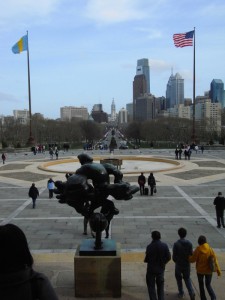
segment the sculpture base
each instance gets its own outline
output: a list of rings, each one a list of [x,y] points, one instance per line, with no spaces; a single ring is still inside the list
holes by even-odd
[[[85,239],[87,240],[83,240],[79,248],[79,255],[82,256],[116,256],[117,251],[116,250],[116,243],[114,240],[108,239],[108,240],[106,239],[102,240],[102,249],[95,249],[95,239]]]
[[[99,256],[101,255],[93,256],[83,256],[79,255],[80,247],[77,248],[74,259],[74,266],[75,288],[75,297],[89,298],[96,297],[113,297],[117,298],[121,297],[121,259],[120,248],[119,244],[116,244],[116,256]]]

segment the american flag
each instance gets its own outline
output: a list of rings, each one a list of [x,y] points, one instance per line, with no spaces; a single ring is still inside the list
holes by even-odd
[[[177,47],[182,47],[191,46],[193,45],[193,41],[194,31],[191,31],[189,32],[177,34],[175,34],[173,35],[174,45]]]

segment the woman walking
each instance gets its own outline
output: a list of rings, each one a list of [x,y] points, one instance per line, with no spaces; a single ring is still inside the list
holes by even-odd
[[[211,256],[215,263],[215,271],[217,272],[218,276],[221,276],[221,271],[215,254],[212,248],[208,244],[205,236],[201,235],[200,237],[199,235],[198,242],[199,246],[197,247],[193,253],[193,255],[189,257],[189,261],[192,263],[196,262],[196,268],[199,286],[200,292],[200,296],[201,300],[207,300],[205,293],[204,282],[204,278],[205,280],[205,285],[209,295],[210,295],[211,300],[216,300],[216,296],[214,291],[211,285],[212,277],[213,272],[210,267],[209,259]]]

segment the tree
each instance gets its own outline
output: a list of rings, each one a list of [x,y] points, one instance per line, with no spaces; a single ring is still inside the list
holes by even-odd
[[[99,124],[93,121],[88,120],[86,121],[81,121],[79,122],[79,126],[80,126],[83,137],[84,138],[86,142],[93,142],[93,141],[98,139],[102,136],[103,132],[103,127]]]
[[[135,121],[131,123],[129,123],[129,124],[125,130],[125,135],[130,139],[134,139],[136,144],[136,145],[140,145],[141,140],[142,124],[139,122],[135,122]]]

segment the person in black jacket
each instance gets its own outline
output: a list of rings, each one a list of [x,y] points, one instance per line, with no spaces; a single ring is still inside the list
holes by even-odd
[[[175,277],[177,282],[178,290],[178,298],[183,298],[184,296],[184,292],[183,288],[182,279],[183,279],[188,290],[189,294],[191,300],[195,300],[195,295],[193,287],[191,282],[190,275],[190,265],[189,258],[193,253],[193,248],[192,243],[188,240],[185,239],[187,232],[188,231],[184,228],[179,228],[178,230],[178,234],[180,238],[174,243],[173,248],[173,254],[172,258],[175,263]]]
[[[166,243],[161,242],[161,235],[159,231],[153,231],[151,235],[152,237],[152,242],[148,245],[146,249],[146,253],[144,261],[147,263],[147,267],[146,280],[150,300],[159,299],[164,300],[164,279],[165,265],[169,262],[171,258],[171,254],[168,247]],[[157,287],[157,297],[156,293],[155,284]]]
[[[140,190],[140,194],[143,195],[144,195],[144,189],[146,181],[146,177],[144,176],[143,171],[140,176],[138,178],[138,182]]]
[[[150,186],[151,196],[153,195],[153,192],[156,185],[155,176],[154,178],[153,173],[150,173],[149,177],[148,178],[148,185]]]
[[[44,274],[37,272],[33,269],[33,258],[30,252],[25,234],[19,227],[13,224],[8,224],[0,226],[0,300],[29,300],[33,299],[46,300],[59,300],[48,278]]]
[[[225,228],[224,217],[225,202],[225,198],[223,197],[221,192],[218,192],[218,196],[214,199],[214,203],[212,204],[214,204],[216,209],[217,225],[218,228],[221,228],[221,223],[224,229]]]
[[[31,199],[32,197],[33,207],[34,209],[36,205],[36,200],[39,195],[39,192],[35,185],[35,183],[32,183],[32,184],[29,190],[28,194]]]

